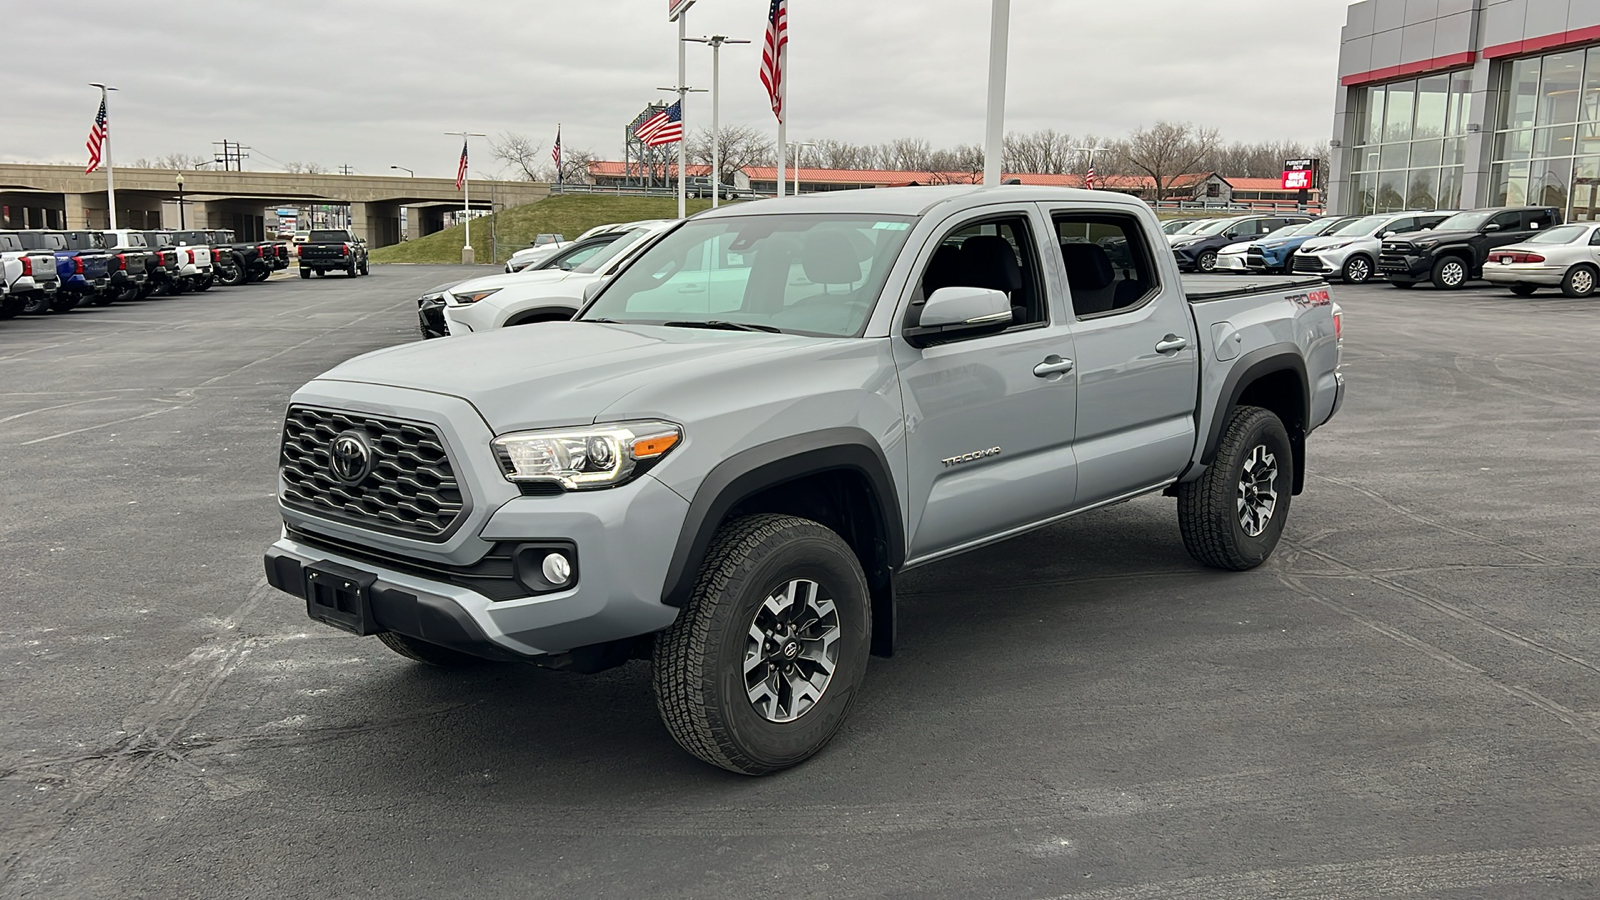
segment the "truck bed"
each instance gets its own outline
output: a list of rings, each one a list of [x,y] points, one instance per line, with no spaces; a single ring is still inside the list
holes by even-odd
[[[1192,303],[1205,302],[1260,293],[1281,292],[1292,290],[1308,290],[1326,287],[1326,282],[1320,277],[1309,277],[1302,275],[1249,274],[1245,275],[1227,274],[1185,275],[1181,280],[1188,300]]]

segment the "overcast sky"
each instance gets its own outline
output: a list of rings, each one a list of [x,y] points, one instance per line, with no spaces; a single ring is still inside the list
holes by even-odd
[[[270,170],[290,161],[352,166],[359,174],[391,174],[390,165],[409,166],[420,176],[453,176],[459,143],[443,131],[522,132],[549,146],[560,122],[567,147],[620,158],[623,126],[676,77],[676,27],[665,20],[666,0],[336,0],[227,3],[170,0],[161,4],[7,4],[3,30],[12,35],[48,35],[72,65],[7,66],[0,161],[81,163],[98,96],[86,80],[116,84],[111,107],[115,158],[118,162],[170,153],[210,154],[212,140],[233,139],[255,148],[248,167]],[[1218,127],[1227,140],[1326,140],[1330,133],[1338,42],[1348,0],[1014,0],[1007,128],[1015,132],[1043,128],[1115,136],[1162,118]],[[939,146],[982,142],[990,3],[983,0],[791,0],[790,139],[874,143],[917,136]],[[698,0],[689,15],[689,34],[721,33],[756,42],[722,51],[723,122],[775,128],[758,76],[767,0]],[[710,87],[710,50],[690,44],[689,83]],[[689,127],[709,124],[708,96],[691,96]],[[487,177],[499,166],[480,143],[474,153],[474,173]]]

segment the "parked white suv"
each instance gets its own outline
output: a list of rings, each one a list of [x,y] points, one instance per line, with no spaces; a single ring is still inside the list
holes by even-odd
[[[1292,265],[1294,273],[1322,275],[1330,280],[1338,280],[1352,284],[1365,283],[1374,277],[1383,238],[1393,234],[1405,234],[1429,229],[1454,213],[1450,211],[1407,211],[1369,215],[1351,222],[1326,235],[1308,240],[1295,252]]]
[[[448,330],[451,336],[537,322],[567,319],[581,307],[585,288],[606,278],[637,251],[676,224],[675,219],[633,225],[623,235],[571,270],[546,269],[514,274],[495,275],[467,281],[440,292]]]

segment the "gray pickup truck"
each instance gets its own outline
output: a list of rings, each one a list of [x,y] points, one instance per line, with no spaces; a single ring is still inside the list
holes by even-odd
[[[869,655],[893,652],[897,573],[1150,492],[1174,496],[1185,546],[1201,564],[1236,571],[1260,565],[1274,549],[1304,479],[1306,439],[1341,406],[1339,313],[1321,281],[1265,285],[1236,278],[1186,290],[1156,218],[1143,202],[1106,191],[960,186],[845,192],[740,205],[692,217],[666,233],[589,294],[576,320],[394,347],[349,360],[298,390],[288,406],[279,458],[282,537],[265,554],[269,583],[303,600],[312,619],[378,639],[405,657],[444,666],[513,659],[584,672],[649,658],[659,710],[673,738],[699,759],[737,772],[760,774],[798,764],[827,744],[862,684]]]

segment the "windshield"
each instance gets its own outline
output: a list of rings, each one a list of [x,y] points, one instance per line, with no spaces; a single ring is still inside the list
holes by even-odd
[[[602,248],[582,263],[569,270],[579,274],[592,274],[652,232],[643,228],[621,233],[618,239]]]
[[[688,222],[642,253],[583,313],[581,319],[654,324],[679,323],[719,323],[726,326],[836,337],[857,335],[862,331],[915,220],[909,217],[832,214],[727,217]]]
[[[1205,223],[1200,227],[1193,231],[1183,232],[1185,233],[1199,235],[1212,235],[1219,234],[1227,229],[1237,221],[1233,219],[1216,219]]]
[[[339,243],[349,241],[349,236],[346,232],[334,230],[318,230],[309,232],[308,241],[312,243]]]
[[[1437,224],[1433,230],[1438,232],[1455,231],[1473,231],[1499,212],[1498,210],[1481,210],[1458,213],[1447,218]]]
[[[1214,220],[1196,220],[1185,225],[1173,232],[1175,234],[1191,234],[1195,233],[1200,229],[1211,223]]]
[[[1370,235],[1386,223],[1393,219],[1393,215],[1384,214],[1363,217],[1349,222],[1333,230],[1330,234],[1343,236],[1364,235]]]
[[[1184,229],[1196,223],[1192,221],[1182,220],[1176,220],[1163,224],[1162,231],[1167,234],[1172,234],[1179,233]]]
[[[1589,226],[1575,225],[1567,225],[1557,227],[1541,233],[1531,238],[1527,243],[1548,244],[1564,244],[1573,243],[1589,233]]]
[[[1355,221],[1356,217],[1342,217],[1338,218],[1331,218],[1310,223],[1302,233],[1303,235],[1314,236],[1334,233],[1340,228]]]
[[[557,268],[568,271],[589,260],[614,241],[595,241],[591,243],[578,245],[561,251],[536,267],[546,269]]]

